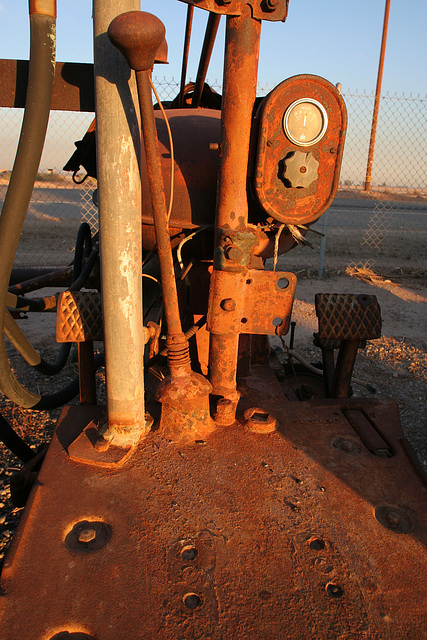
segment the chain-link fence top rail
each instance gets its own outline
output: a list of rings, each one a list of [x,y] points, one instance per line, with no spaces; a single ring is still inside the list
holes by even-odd
[[[348,91],[343,94],[347,106],[349,121],[338,194],[328,212],[313,227],[326,234],[325,266],[393,261],[399,266],[408,260],[416,266],[425,256],[427,233],[427,157],[426,98],[387,94],[381,97],[370,193],[364,191],[364,186],[374,99],[374,94]],[[67,264],[72,258],[76,232],[80,221],[88,221],[94,231],[98,228],[97,211],[91,200],[96,181],[89,179],[76,186],[62,168],[75,149],[74,142],[81,139],[93,118],[93,113],[52,112],[42,161],[15,262],[16,266],[51,266]],[[21,126],[22,109],[0,109],[0,200],[3,204]],[[314,248],[299,247],[281,258],[282,265],[288,268],[317,267],[322,242],[318,236],[308,234]],[[172,100],[178,93],[180,84],[176,81],[163,77],[154,80],[162,101]],[[258,95],[266,95],[273,87],[259,86]],[[221,84],[213,82],[212,88],[221,93]]]

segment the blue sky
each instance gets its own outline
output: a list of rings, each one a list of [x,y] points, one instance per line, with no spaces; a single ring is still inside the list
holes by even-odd
[[[344,90],[348,89],[371,92],[375,89],[384,11],[385,0],[290,0],[287,23],[263,23],[259,77],[259,85],[272,87],[284,79],[298,73],[312,73],[324,76],[334,83],[341,82]],[[427,29],[427,0],[391,0],[389,30],[383,81],[383,92],[426,95]],[[92,62],[92,2],[88,0],[58,0],[58,35],[57,60]],[[0,58],[28,59],[29,47],[28,0],[0,0]],[[182,45],[187,5],[177,0],[160,0],[148,2],[143,0],[141,9],[153,12],[162,19],[166,27],[170,65],[156,68],[157,75],[180,79]],[[196,8],[194,23],[194,38],[190,54],[189,76],[195,77],[207,13]],[[222,25],[208,76],[209,81],[221,80],[222,70],[224,25]]]

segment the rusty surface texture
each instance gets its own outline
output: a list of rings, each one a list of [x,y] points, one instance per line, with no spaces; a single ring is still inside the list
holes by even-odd
[[[307,224],[316,220],[330,205],[337,190],[343,150],[347,119],[344,102],[335,87],[323,78],[309,75],[301,75],[286,80],[277,86],[265,99],[260,106],[259,119],[259,133],[254,182],[256,195],[266,213],[282,223]],[[328,121],[327,131],[319,141],[309,146],[300,147],[286,136],[284,126],[284,117],[287,110],[294,102],[305,98],[314,99],[326,109]],[[304,183],[296,182],[295,175],[304,176]]]
[[[381,311],[376,297],[364,294],[360,295],[354,294],[316,294],[315,299],[316,314],[319,321],[319,338],[327,340],[358,340],[379,338],[381,334]]]
[[[180,0],[183,2],[206,10],[215,13],[223,14],[231,16],[241,16],[245,11],[249,4],[253,18],[260,20],[277,21],[285,21],[287,16],[289,0],[196,0]]]
[[[155,429],[118,465],[95,453],[90,462],[72,456],[79,433],[102,409],[72,407],[65,409],[1,575],[0,626],[2,640],[24,637],[45,640],[79,633],[98,640],[171,638],[257,640],[286,638],[290,640],[339,639],[372,638],[379,640],[422,638],[427,624],[426,489],[404,451],[396,404],[383,400],[286,402],[272,373],[260,367],[246,382],[234,426],[219,426],[204,438],[175,445]],[[387,458],[373,438],[375,433],[387,444]],[[251,418],[268,433],[252,429]],[[277,421],[273,432],[271,416]]]
[[[102,324],[102,303],[101,294],[90,292],[75,292],[67,291],[60,294],[57,305],[56,339],[58,343],[71,342],[98,341],[103,339]]]

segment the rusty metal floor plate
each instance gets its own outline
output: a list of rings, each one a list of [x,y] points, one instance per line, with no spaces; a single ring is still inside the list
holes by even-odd
[[[426,487],[413,468],[402,444],[397,409],[393,402],[381,400],[324,401],[300,403],[271,398],[272,384],[256,374],[244,387],[240,416],[251,406],[264,407],[278,419],[278,428],[273,434],[254,433],[238,423],[231,427],[218,427],[206,440],[180,446],[166,441],[158,431],[152,431],[120,468],[75,462],[67,453],[67,447],[100,409],[75,407],[65,409],[1,575],[0,634],[3,640],[59,640],[178,639],[289,640],[378,638],[394,640],[425,637],[427,626]],[[348,418],[359,413],[378,432],[392,454],[371,453]]]

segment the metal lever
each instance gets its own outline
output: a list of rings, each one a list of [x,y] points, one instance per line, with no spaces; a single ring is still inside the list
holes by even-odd
[[[179,312],[179,305],[175,279],[166,205],[151,91],[151,71],[155,61],[157,52],[165,37],[165,27],[157,17],[145,12],[131,11],[116,17],[109,26],[108,35],[111,42],[123,54],[129,65],[136,73],[139,102],[148,178],[160,264],[162,292],[167,326],[167,336],[166,343],[170,376],[163,381],[157,393],[157,398],[162,404],[162,412],[160,428],[172,439],[183,440],[202,437],[213,429],[209,413],[209,394],[211,387],[207,380],[191,370],[188,341],[183,332]]]

